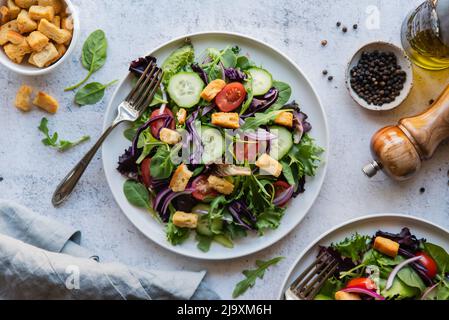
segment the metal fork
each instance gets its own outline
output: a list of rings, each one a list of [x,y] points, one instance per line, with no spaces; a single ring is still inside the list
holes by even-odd
[[[338,267],[338,261],[331,255],[325,251],[306,269],[304,271],[292,284],[285,294],[286,300],[313,300],[319,292],[327,280],[334,274]]]
[[[124,101],[118,107],[118,115],[111,125],[102,135],[98,141],[86,155],[82,159],[69,173],[62,181],[53,195],[52,202],[55,207],[60,205],[69,198],[86,169],[102,144],[115,127],[124,122],[132,122],[136,121],[150,104],[161,84],[163,74],[162,70],[158,68],[155,62],[151,62],[146,69],[138,81],[136,85],[131,91]]]

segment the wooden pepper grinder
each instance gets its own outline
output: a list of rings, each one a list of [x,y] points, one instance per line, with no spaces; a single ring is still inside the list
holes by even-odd
[[[429,110],[417,116],[409,118],[402,119],[397,126],[390,126],[380,130],[373,136],[372,140],[371,149],[374,161],[363,168],[363,172],[370,178],[376,175],[379,170],[383,170],[387,175],[396,180],[406,180],[410,178],[420,170],[422,161],[430,159],[442,141],[449,137],[449,85]]]

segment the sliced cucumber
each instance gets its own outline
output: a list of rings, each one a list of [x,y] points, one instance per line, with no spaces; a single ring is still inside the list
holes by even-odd
[[[272,133],[276,134],[279,137],[271,142],[270,156],[277,160],[280,160],[286,156],[289,152],[293,146],[293,136],[291,132],[287,129],[283,127],[279,126],[273,126],[269,128]]]
[[[205,164],[210,164],[215,162],[221,159],[225,151],[225,141],[223,136],[221,132],[217,129],[205,126],[201,127],[201,138],[204,148],[203,152],[202,159]]]
[[[209,217],[207,216],[201,216],[198,222],[197,229],[197,233],[202,235],[211,237],[216,235],[222,232],[223,228],[223,221],[221,218],[217,218],[210,221]]]
[[[266,94],[273,86],[273,78],[271,74],[267,71],[263,69],[257,68],[252,68],[247,71],[251,75],[252,79],[253,92],[254,96],[260,96]]]
[[[191,72],[182,72],[175,75],[170,79],[169,84],[167,90],[172,100],[180,107],[186,108],[190,108],[198,104],[201,98],[201,94],[203,90],[205,85],[201,78],[200,78],[198,74]]]

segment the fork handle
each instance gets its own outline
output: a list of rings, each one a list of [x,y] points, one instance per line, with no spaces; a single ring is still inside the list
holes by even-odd
[[[105,131],[94,146],[87,153],[81,160],[68,174],[62,181],[57,188],[52,198],[52,202],[55,207],[59,206],[69,198],[79,181],[95,155],[102,144],[109,135],[113,130],[119,123],[114,123]]]

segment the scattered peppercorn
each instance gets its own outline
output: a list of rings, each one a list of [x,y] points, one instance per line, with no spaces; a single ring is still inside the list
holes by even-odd
[[[347,27],[343,27],[342,30],[345,34],[348,30]]]
[[[342,26],[341,25],[341,22],[337,22],[336,25],[338,27]]]
[[[328,43],[328,41],[327,40],[323,40],[322,39],[321,44],[323,47],[327,45]]]
[[[3,177],[0,177],[0,182],[2,182],[4,180]]]
[[[354,24],[353,27],[354,30],[357,30],[358,28],[358,24]]]
[[[393,52],[381,52],[376,50],[371,52],[363,52],[357,66],[353,67],[350,73],[351,78],[350,81],[351,86],[358,96],[371,105],[381,106],[393,102],[400,94],[404,87],[407,75],[397,63],[397,58]]]
[[[328,73],[328,71],[327,70],[323,70],[322,73],[323,75],[327,75]]]
[[[420,193],[422,194],[426,192],[426,189],[424,187],[420,189]]]
[[[429,101],[429,105],[433,105],[435,101],[434,99],[430,99]]]
[[[328,81],[331,81],[335,78],[333,76],[329,76],[328,79]]]

